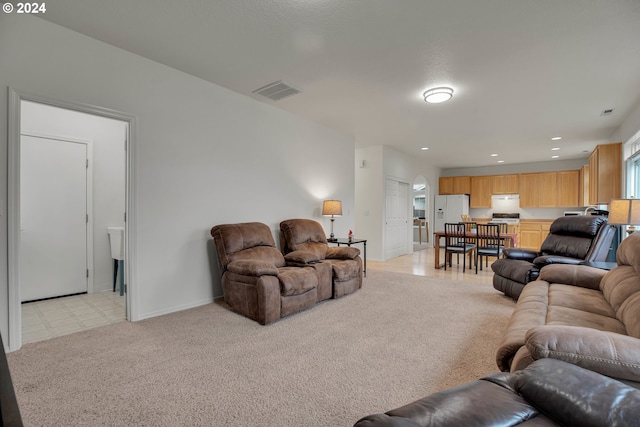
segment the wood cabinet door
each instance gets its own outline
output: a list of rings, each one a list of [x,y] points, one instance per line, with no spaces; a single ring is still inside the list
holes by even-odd
[[[622,160],[622,143],[616,143],[614,144],[607,144],[598,146],[598,155],[597,188],[596,204],[608,204],[612,198],[620,198],[622,194],[621,190]]]
[[[538,207],[548,208],[549,207],[557,207],[558,193],[557,172],[546,172],[544,173],[540,173],[538,179],[538,188],[537,190],[539,194],[538,203]]]
[[[589,198],[588,203],[591,205],[597,204],[598,194],[598,156],[598,147],[596,147],[589,157],[589,172],[590,176],[589,185]]]
[[[457,176],[453,178],[453,194],[471,194],[471,186],[470,182],[471,178],[470,176]]]
[[[496,175],[492,176],[492,183],[491,188],[492,194],[517,194],[519,191],[519,178],[517,174],[510,174],[506,175]]]
[[[541,245],[541,225],[538,223],[520,223],[519,246],[521,248],[535,250],[539,250]]]
[[[454,194],[453,191],[453,178],[451,177],[440,177],[439,180],[439,194],[441,195],[445,195]]]
[[[492,180],[492,176],[473,176],[471,179],[470,206],[472,208],[491,208]]]
[[[579,193],[578,206],[585,206],[589,204],[589,185],[590,165],[584,165],[579,172]]]
[[[519,175],[519,185],[520,203],[520,207],[538,207],[539,193],[538,195],[539,179],[539,174],[535,173],[527,173]]]
[[[563,171],[557,172],[557,183],[558,187],[557,196],[557,207],[572,207],[581,206],[579,202],[579,193],[580,171],[576,170],[571,170],[567,171]]]

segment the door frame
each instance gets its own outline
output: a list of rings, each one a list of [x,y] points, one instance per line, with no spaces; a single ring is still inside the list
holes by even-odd
[[[85,145],[86,147],[86,157],[87,161],[86,170],[86,212],[87,216],[86,227],[86,267],[89,272],[87,279],[87,293],[94,293],[94,277],[93,242],[94,238],[93,229],[93,144],[91,140],[80,139],[37,132],[26,130],[21,130],[20,136],[27,136]]]
[[[405,201],[405,213],[407,220],[405,227],[405,245],[404,254],[401,255],[412,253],[412,245],[413,239],[412,235],[413,229],[413,224],[409,222],[409,218],[413,218],[411,213],[412,209],[412,183],[404,179],[389,175],[384,178],[384,201],[383,232],[383,259],[387,260],[387,246],[388,242],[387,229],[388,214],[386,209],[387,193],[387,181],[393,181],[407,186],[407,197]]]
[[[139,320],[138,305],[136,289],[136,239],[135,172],[134,168],[136,155],[136,119],[133,115],[102,107],[50,98],[29,93],[8,87],[8,143],[7,168],[8,172],[7,201],[8,251],[7,257],[8,277],[8,351],[17,351],[22,346],[19,262],[20,228],[20,150],[21,118],[21,101],[28,101],[122,121],[127,123],[126,135],[123,135],[126,155],[125,222],[125,265],[124,278],[127,285],[125,294],[127,318],[132,321]]]

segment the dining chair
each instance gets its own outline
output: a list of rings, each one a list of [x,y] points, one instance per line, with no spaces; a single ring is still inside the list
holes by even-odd
[[[477,224],[477,236],[475,256],[475,263],[476,275],[478,271],[478,263],[480,266],[480,270],[482,270],[482,258],[484,257],[487,268],[488,266],[488,258],[493,257],[500,258],[502,254],[504,247],[501,243],[501,233],[504,235],[501,230],[501,226],[506,224],[487,223],[489,224]]]
[[[475,235],[472,231],[467,229],[468,223],[458,222],[460,223],[445,223],[445,270],[446,272],[447,262],[451,268],[452,264],[452,256],[455,252],[459,263],[459,255],[463,254],[463,273],[466,269],[466,254],[469,253],[469,264],[472,265],[472,257],[476,248],[475,239]]]

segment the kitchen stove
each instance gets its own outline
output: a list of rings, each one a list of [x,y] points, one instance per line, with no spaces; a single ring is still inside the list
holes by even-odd
[[[519,224],[520,220],[520,213],[493,213],[491,222],[496,223]]]

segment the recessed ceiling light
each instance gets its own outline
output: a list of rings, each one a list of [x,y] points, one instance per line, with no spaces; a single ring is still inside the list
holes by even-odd
[[[552,156],[552,159],[555,159],[561,157],[559,155],[556,155]]]
[[[424,94],[424,100],[429,103],[439,103],[444,102],[452,98],[453,94],[453,89],[448,87],[440,87],[427,90]]]
[[[429,150],[429,147],[423,147],[420,149],[424,151]]]
[[[492,157],[497,157],[498,155],[499,154],[494,154],[496,153],[489,155]]]
[[[555,136],[557,137],[553,137],[550,139],[554,141],[558,140],[560,140],[563,138],[559,136]]]
[[[504,160],[498,160],[497,163],[504,163]]]
[[[550,150],[555,151],[557,151],[561,149],[559,147],[555,147]]]

